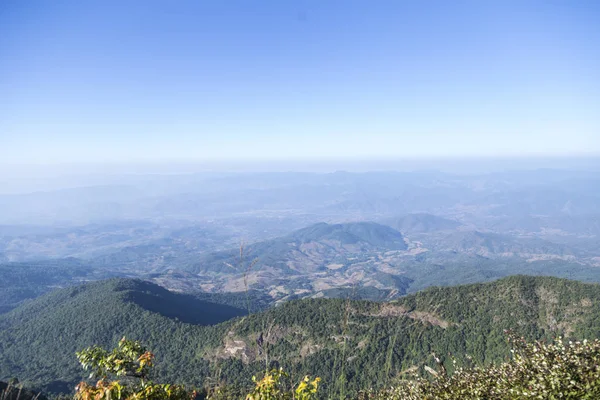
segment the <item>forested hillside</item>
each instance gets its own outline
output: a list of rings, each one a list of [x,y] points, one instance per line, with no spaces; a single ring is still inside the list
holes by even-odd
[[[218,328],[219,333],[203,327],[208,324],[212,324],[244,314],[244,310],[224,305],[220,305],[197,300],[190,296],[172,293],[154,284],[137,280],[113,279],[55,291],[23,305],[0,317],[0,378],[19,377],[23,381],[49,392],[71,391],[82,373],[74,356],[75,352],[92,344],[114,344],[124,335],[146,340],[164,361],[159,368],[161,375],[173,380],[182,379],[195,383],[209,374],[209,363],[194,357],[206,345],[217,346],[224,327]]]
[[[59,260],[43,260],[27,262],[0,264],[0,314],[15,307],[25,300],[34,298],[55,288],[80,284],[84,281],[106,279],[121,274],[111,269],[95,269],[76,259],[61,259]]]
[[[585,338],[600,337],[600,310],[594,306],[600,299],[600,289],[597,285],[552,278],[516,276],[490,283],[430,289],[387,303],[333,299],[312,299],[288,302],[264,312],[230,320],[214,326],[200,326],[242,314],[239,309],[203,302],[190,297],[171,293],[153,284],[136,280],[115,279],[58,290],[22,305],[0,317],[0,380],[16,376],[30,387],[52,392],[69,391],[81,376],[74,354],[77,350],[95,344],[111,347],[123,336],[142,341],[157,354],[156,374],[163,381],[200,386],[217,381],[247,386],[252,375],[266,366],[281,365],[295,377],[306,373],[323,378],[325,393],[351,392],[368,387],[383,387],[393,381],[400,371],[433,365],[432,351],[441,357],[450,369],[449,355],[456,356],[461,363],[468,354],[476,364],[504,360],[509,355],[504,329],[510,329],[529,338],[550,338],[557,335]]]

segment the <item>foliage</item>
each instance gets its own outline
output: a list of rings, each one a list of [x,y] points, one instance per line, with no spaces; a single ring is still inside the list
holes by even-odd
[[[158,400],[174,400],[195,398],[195,392],[188,393],[181,385],[157,384],[148,379],[148,374],[153,364],[154,355],[150,352],[137,341],[130,341],[124,338],[119,342],[118,347],[110,352],[97,346],[91,347],[77,353],[77,357],[84,370],[92,369],[91,379],[94,375],[100,375],[101,379],[93,386],[83,381],[76,387],[75,400],[107,400],[114,399],[135,400],[139,399]],[[110,376],[131,379],[109,380]]]
[[[312,380],[307,376],[294,388],[286,389],[284,379],[290,376],[281,369],[274,369],[265,373],[262,379],[258,379],[254,376],[252,378],[256,385],[254,389],[246,396],[246,400],[284,400],[288,399],[301,400],[311,400],[316,398],[320,379],[318,377]]]
[[[147,378],[153,365],[154,355],[138,342],[127,340],[124,336],[114,350],[108,351],[98,346],[89,347],[77,353],[77,357],[84,370],[91,370],[90,379],[95,376],[102,377],[93,386],[83,381],[78,384],[76,388],[75,400],[109,400],[113,399],[136,400],[167,400],[194,399],[197,395],[196,391],[190,392],[186,391],[183,386],[167,384],[155,384]],[[307,376],[296,386],[289,387],[285,382],[290,376],[281,369],[274,369],[265,373],[262,379],[252,378],[255,383],[255,388],[246,396],[246,400],[311,400],[316,399],[320,378],[311,379]],[[209,393],[207,398],[213,400],[236,398],[224,390]],[[109,380],[110,377],[122,378],[120,380]]]
[[[361,393],[359,399],[413,400],[442,399],[450,400],[475,399],[490,399],[503,400],[526,399],[600,399],[600,340],[566,342],[560,337],[550,343],[539,341],[528,343],[522,338],[512,336],[513,356],[511,361],[488,367],[458,368],[451,376],[433,371],[433,379],[418,377],[413,380],[401,381],[397,387],[382,391]]]
[[[118,376],[133,376],[141,378],[147,377],[148,369],[152,366],[152,362],[154,355],[148,351],[138,342],[126,340],[124,337],[119,343],[117,348],[110,352],[98,346],[94,346],[83,350],[77,353],[77,357],[80,363],[85,370],[91,369],[92,373],[89,377],[98,376],[105,377],[110,374]]]
[[[600,340],[565,341],[560,337],[549,343],[541,341],[528,342],[523,338],[509,333],[512,357],[510,361],[485,367],[478,366],[467,368],[457,367],[452,374],[448,373],[439,359],[434,355],[439,367],[437,372],[430,367],[431,378],[415,376],[411,379],[401,379],[396,386],[386,390],[359,392],[357,400],[426,400],[443,399],[447,400],[478,399],[495,400],[540,399],[596,399],[600,397]],[[77,354],[83,367],[105,375],[93,386],[83,382],[78,385],[75,400],[144,399],[188,399],[196,396],[196,392],[187,392],[179,385],[155,384],[145,379],[152,365],[153,355],[137,342],[128,341],[123,337],[117,349],[110,352],[97,347],[89,348]],[[253,377],[255,387],[245,396],[246,400],[313,400],[319,398],[319,377],[312,380],[307,376],[297,385],[290,385],[289,374],[281,368],[266,371],[261,379]],[[239,394],[233,394],[223,390],[208,396],[209,400],[220,400],[240,398]],[[138,380],[133,382],[109,381],[106,376],[111,374],[120,377],[135,376]]]
[[[243,398],[251,388],[251,377],[269,369],[282,367],[291,377],[318,376],[323,379],[318,392],[331,398],[344,394],[351,396],[365,388],[381,389],[390,385],[398,374],[410,369],[426,375],[426,368],[436,367],[430,356],[433,351],[451,374],[455,368],[470,365],[469,354],[475,365],[486,366],[505,361],[510,348],[505,338],[504,329],[511,329],[528,340],[549,339],[561,335],[572,340],[600,337],[600,308],[593,306],[600,302],[599,286],[553,278],[516,276],[489,283],[430,289],[389,303],[332,299],[310,299],[288,302],[264,312],[230,320],[214,326],[204,326],[184,322],[193,320],[190,316],[213,312],[217,316],[222,309],[217,305],[193,303],[190,297],[186,297],[187,305],[175,294],[149,283],[136,280],[112,280],[59,290],[27,303],[0,317],[0,380],[16,376],[28,387],[48,393],[67,393],[84,377],[73,353],[95,343],[106,348],[124,335],[142,341],[158,356],[152,371],[152,380],[196,387],[227,386],[227,391],[238,393],[228,398]],[[262,332],[264,339],[263,353],[256,346]]]
[[[46,397],[40,393],[37,393],[24,388],[16,379],[13,379],[7,383],[0,381],[0,400],[46,400]]]
[[[257,312],[266,310],[273,305],[273,298],[266,293],[256,290],[247,290],[249,291],[237,292],[214,293],[202,292],[195,292],[193,295],[196,299],[216,304],[227,305],[238,309],[245,310],[249,308],[251,312]]]
[[[167,291],[157,285],[137,280],[113,279],[57,290],[20,306],[16,309],[0,316],[0,379],[16,376],[29,387],[48,393],[69,393],[84,376],[73,353],[96,344],[110,349],[123,335],[142,341],[161,357],[153,369],[153,376],[163,381],[201,386],[205,378],[211,375],[209,361],[202,358],[206,348],[216,347],[226,327],[200,326],[210,322],[220,322],[231,316],[230,307],[199,301],[184,296],[186,301],[185,307],[178,294]],[[169,309],[168,316],[156,311],[161,301],[164,310]],[[183,322],[195,320],[196,324]]]

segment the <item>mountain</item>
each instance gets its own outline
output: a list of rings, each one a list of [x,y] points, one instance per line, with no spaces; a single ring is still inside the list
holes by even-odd
[[[5,279],[0,282],[0,313],[8,311],[25,299],[33,298],[54,288],[117,276],[140,277],[180,292],[207,293],[237,292],[243,295],[247,290],[260,292],[257,309],[265,309],[264,304],[305,297],[345,297],[369,299],[391,299],[429,286],[481,282],[518,273],[564,277],[586,281],[599,281],[598,238],[591,236],[502,234],[486,231],[465,230],[473,226],[444,230],[457,222],[426,214],[415,214],[402,220],[414,230],[406,236],[389,226],[370,222],[355,222],[335,224],[317,223],[282,236],[244,246],[241,265],[239,248],[232,248],[232,240],[216,245],[219,228],[165,228],[171,237],[158,239],[144,245],[124,247],[118,251],[90,259],[62,258],[15,263],[0,264],[0,271]],[[115,224],[116,228],[134,232],[144,229],[137,221],[130,224]],[[81,231],[98,233],[98,242],[103,234],[102,228],[89,226]],[[229,250],[214,251],[215,247]]]
[[[438,231],[453,230],[461,226],[460,222],[431,214],[423,213],[407,214],[405,216],[387,221],[390,226],[399,231],[405,234],[410,233],[426,233]]]
[[[458,222],[427,214],[416,214],[402,219],[401,223],[413,230],[407,237],[391,227],[373,222],[359,222],[335,224],[317,223],[284,236],[252,244],[239,248],[200,255],[192,263],[146,276],[157,283],[173,289],[192,292],[242,292],[256,290],[270,296],[274,302],[307,297],[346,297],[368,299],[390,299],[433,285],[453,285],[463,283],[483,282],[518,273],[563,277],[595,282],[600,281],[596,241],[593,237],[585,238],[554,237],[552,241],[535,236],[503,234],[462,229],[444,229],[457,226]]]
[[[210,292],[244,292],[248,290],[259,290],[271,297],[274,302],[307,297],[332,297],[336,296],[369,299],[390,299],[433,285],[453,285],[463,283],[483,282],[518,273],[564,277],[586,281],[600,281],[596,242],[594,238],[582,238],[554,237],[552,241],[535,236],[502,234],[486,231],[456,229],[458,222],[428,214],[414,214],[395,221],[412,231],[406,236],[392,227],[372,222],[358,222],[334,224],[317,223],[284,236],[252,244],[239,248],[199,255],[194,262],[151,275],[153,281],[175,290]]]
[[[539,215],[554,216],[596,214],[600,211],[600,206],[598,203],[598,193],[591,188],[584,189],[578,187],[576,191],[570,190],[565,190],[562,185],[552,186],[532,186],[530,187],[504,191],[491,194],[482,199],[478,204],[484,203],[492,207],[490,214],[499,216],[504,215],[518,216]],[[589,182],[596,185],[597,181]]]
[[[372,222],[355,222],[339,224],[318,223],[293,232],[289,235],[248,245],[243,248],[243,259],[240,265],[240,249],[216,252],[199,257],[199,261],[186,269],[205,278],[200,288],[206,291],[243,291],[249,288],[266,290],[273,293],[274,297],[316,292],[334,287],[352,284],[350,268],[382,253],[404,251],[407,246],[401,233],[390,227]],[[386,275],[387,280],[394,279]]]
[[[246,287],[273,292],[274,298],[318,294],[328,290],[338,281],[347,289],[357,285],[384,290],[398,289],[392,284],[400,276],[415,280],[421,276],[407,276],[404,265],[426,252],[449,256],[441,265],[456,262],[451,252],[497,258],[501,253],[525,261],[551,258],[575,265],[596,268],[600,263],[599,241],[600,190],[597,168],[581,171],[552,169],[509,171],[490,173],[476,167],[464,169],[468,174],[435,172],[430,165],[427,170],[410,172],[376,171],[360,173],[213,173],[98,177],[79,180],[61,189],[44,192],[0,195],[0,262],[36,262],[40,260],[76,258],[97,271],[106,270],[139,277],[169,271],[193,273],[192,279],[171,280],[168,287],[204,291],[245,291]],[[383,232],[383,243],[364,226],[354,226],[360,233],[346,227],[352,221],[375,221],[392,227],[403,234],[402,242]],[[499,245],[468,245],[480,239],[470,237],[462,244],[450,243],[466,230],[505,236],[490,239]],[[246,247],[247,262],[258,257],[258,263],[244,282],[244,268],[238,268],[240,240],[252,245]],[[323,221],[328,225],[316,225],[302,233],[301,229]],[[540,252],[545,246],[551,250],[548,254]],[[551,243],[541,244],[534,240],[545,240]],[[367,268],[352,268],[361,263]]]
[[[262,265],[279,268],[284,272],[294,272],[305,273],[325,269],[326,265],[338,259],[367,252],[390,250],[405,250],[407,246],[401,233],[387,226],[371,222],[356,222],[352,223],[336,224],[318,223],[293,232],[289,235],[249,245],[243,250],[249,259],[258,259]],[[192,269],[197,272],[226,271],[239,263],[239,248],[227,251],[216,252],[204,257]]]
[[[189,341],[201,346],[210,343],[206,335],[211,330],[201,330],[204,326],[221,322],[234,317],[244,315],[245,311],[234,307],[201,301],[189,295],[177,294],[151,283],[133,279],[111,279],[57,290],[21,305],[13,310],[0,316],[0,379],[18,376],[26,386],[49,392],[61,392],[72,389],[75,382],[83,377],[74,357],[74,352],[92,344],[111,345],[123,335],[142,338],[152,344],[155,351],[175,366],[200,376],[206,376],[207,363],[200,362],[191,366],[187,365],[197,350],[192,350]],[[185,348],[187,353],[182,355],[166,348]],[[208,337],[219,338],[213,334]]]
[[[387,250],[405,250],[407,247],[401,233],[384,225],[382,225],[372,222],[353,222],[355,223],[335,224],[319,223],[296,231],[286,238],[290,242],[296,242],[307,243],[323,241],[327,241],[338,242],[342,245],[358,245]]]
[[[572,250],[568,247],[560,244],[537,238],[517,238],[507,235],[488,232],[470,231],[461,231],[448,234],[433,236],[424,239],[424,243],[432,249],[439,251],[450,251],[468,254],[474,254],[488,257],[491,256],[517,256],[527,258],[538,256],[566,256],[573,255]]]
[[[354,301],[339,299],[308,299],[288,302],[267,311],[209,326],[198,325],[243,314],[237,309],[199,301],[169,292],[153,284],[137,280],[115,279],[58,290],[26,303],[0,317],[0,380],[16,376],[29,387],[57,392],[68,390],[82,377],[73,355],[75,351],[94,344],[113,346],[122,336],[143,341],[157,356],[157,377],[169,382],[201,385],[218,371],[221,379],[231,384],[248,383],[252,375],[264,369],[266,353],[272,366],[280,365],[294,376],[309,374],[322,377],[325,393],[332,397],[343,387],[350,393],[360,388],[385,386],[401,371],[410,369],[418,373],[426,365],[434,365],[431,356],[432,351],[442,358],[448,369],[453,368],[449,355],[455,356],[460,364],[467,362],[465,355],[470,355],[476,363],[498,362],[509,355],[504,329],[510,329],[528,338],[548,338],[561,335],[571,338],[600,338],[600,309],[594,306],[600,299],[600,286],[555,278],[515,276],[488,283],[430,289],[389,302]],[[257,344],[259,336],[263,338],[261,349]]]
[[[0,308],[0,314],[13,308],[25,300],[34,298],[55,288],[79,284],[86,281],[104,279],[121,274],[107,269],[101,270],[91,268],[79,260],[70,258],[57,260],[46,260],[16,263],[0,263]]]
[[[469,355],[477,365],[500,361],[509,355],[504,330],[510,329],[529,338],[548,338],[560,335],[576,338],[595,338],[600,336],[599,311],[594,305],[600,297],[600,286],[552,278],[514,276],[490,283],[430,289],[388,303],[352,302],[341,300],[307,300],[286,303],[264,313],[250,316],[245,324],[232,326],[220,350],[228,357],[250,364],[262,360],[261,354],[254,343],[256,337],[263,335],[269,344],[270,357],[286,365],[286,369],[297,375],[309,373],[323,377],[326,382],[335,383],[343,374],[346,387],[355,389],[384,383],[401,371],[433,364],[430,356],[432,352],[443,358],[448,369],[452,368],[449,354],[455,356],[460,364],[466,362],[464,356]]]

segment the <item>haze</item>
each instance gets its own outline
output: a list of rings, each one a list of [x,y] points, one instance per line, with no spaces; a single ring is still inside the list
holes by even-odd
[[[0,400],[115,398],[167,400],[265,398],[339,399],[470,398],[600,398],[597,360],[600,347],[600,89],[600,2],[596,0],[343,0],[137,0],[0,0]]]

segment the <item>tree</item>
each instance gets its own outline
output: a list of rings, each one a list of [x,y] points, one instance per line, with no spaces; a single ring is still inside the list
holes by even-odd
[[[85,370],[91,370],[90,379],[96,377],[100,378],[93,386],[83,381],[76,386],[75,400],[110,400],[114,399],[125,400],[175,400],[192,399],[196,398],[196,392],[188,392],[182,386],[167,384],[157,384],[147,378],[153,365],[154,355],[138,342],[128,340],[124,337],[119,343],[117,348],[109,351],[97,346],[87,348],[80,352],[76,353],[80,363]]]
[[[288,378],[288,374],[281,369],[275,369],[265,372],[263,379],[252,378],[256,385],[253,391],[246,396],[246,400],[311,400],[316,398],[318,389],[318,384],[320,380],[318,377],[312,380],[307,376],[296,386],[290,389],[286,388],[283,382],[283,378]]]
[[[85,370],[91,370],[89,378],[100,377],[94,386],[82,381],[76,388],[75,400],[188,400],[198,398],[197,391],[190,392],[185,390],[182,386],[167,384],[156,384],[149,380],[148,376],[153,365],[154,355],[138,342],[122,338],[117,348],[109,351],[97,346],[89,347],[76,354],[80,363]],[[307,376],[297,385],[291,386],[284,384],[283,378],[288,378],[288,374],[280,369],[265,372],[263,379],[252,378],[256,385],[253,391],[246,396],[246,400],[315,400],[320,378],[311,379]],[[209,394],[208,398],[213,400],[235,398],[226,389]]]

